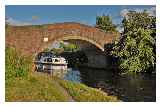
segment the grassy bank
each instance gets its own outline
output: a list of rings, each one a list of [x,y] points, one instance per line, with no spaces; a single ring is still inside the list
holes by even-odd
[[[118,101],[116,97],[111,96],[107,96],[107,94],[99,90],[88,87],[82,84],[75,83],[68,81],[67,81],[52,77],[46,74],[42,73],[35,72],[31,72],[32,68],[32,64],[31,60],[33,60],[29,57],[25,57],[20,55],[14,48],[10,48],[6,47],[6,63],[5,81],[6,87],[5,91],[6,95],[5,97],[6,101]]]
[[[90,102],[88,101],[102,102],[111,101],[109,102],[114,102],[118,101],[117,97],[113,96],[109,96],[105,93],[102,91],[97,89],[91,88],[83,84],[77,83],[76,83],[69,81],[59,80],[59,82],[69,93],[76,101],[84,102],[86,101]]]

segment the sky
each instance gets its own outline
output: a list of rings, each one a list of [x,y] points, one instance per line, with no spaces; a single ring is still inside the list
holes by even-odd
[[[95,25],[96,23],[96,16],[103,15],[103,14],[111,16],[114,24],[118,25],[122,22],[121,21],[126,14],[129,10],[134,10],[140,12],[144,10],[147,10],[151,15],[155,15],[155,6],[148,5],[144,6],[136,6],[130,5],[126,6],[122,5],[123,6],[117,5],[114,6],[110,5],[92,5],[78,6],[64,5],[66,6],[60,5],[59,6],[53,5],[10,5],[6,6],[6,21],[12,25],[17,25],[19,26],[24,25],[43,24],[61,23],[66,22],[76,22],[89,25]]]

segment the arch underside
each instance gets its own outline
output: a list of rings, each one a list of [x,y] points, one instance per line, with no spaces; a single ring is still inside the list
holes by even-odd
[[[95,48],[101,50],[99,51],[104,51],[104,47],[99,44],[91,39],[79,36],[63,36],[65,37],[61,37],[57,39],[56,39],[53,41],[52,42],[58,41],[57,42],[63,41],[71,43],[78,45],[84,45],[84,48],[89,48],[87,49]]]

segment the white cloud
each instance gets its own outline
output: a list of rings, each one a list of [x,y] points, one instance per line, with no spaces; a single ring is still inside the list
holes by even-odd
[[[135,11],[140,13],[144,11],[145,9],[135,8],[137,9],[125,9],[121,10],[120,15],[123,17],[127,17],[127,13],[129,13],[129,11]],[[147,12],[150,16],[156,16],[156,7],[153,7],[149,9],[146,9]]]
[[[59,48],[60,46],[60,42],[56,41],[51,45],[50,49],[51,48]]]
[[[153,7],[151,8],[147,11],[151,16],[156,16],[156,7]]]
[[[137,8],[133,10],[137,12],[137,13],[141,13],[144,12],[145,9],[141,9]]]
[[[127,16],[127,13],[130,11],[127,9],[123,9],[122,11],[121,9],[120,15],[123,17]]]
[[[32,25],[31,23],[27,22],[25,22],[13,19],[14,18],[6,18],[6,23],[8,23],[10,25],[19,26]]]
[[[115,28],[121,33],[124,31],[124,28],[120,27]]]
[[[61,42],[65,45],[68,45],[70,43],[62,41],[57,41],[53,42],[53,43],[50,48],[58,48],[56,49],[60,48],[60,44]]]

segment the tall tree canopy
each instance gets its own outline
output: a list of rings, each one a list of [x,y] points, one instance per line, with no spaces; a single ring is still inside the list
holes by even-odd
[[[119,41],[115,41],[112,53],[115,56],[119,58],[120,62],[120,67],[122,71],[129,72],[147,72],[155,70],[156,58],[156,17],[154,16],[150,16],[146,11],[142,12],[140,12],[130,11],[124,18],[122,22],[122,25],[124,29],[123,33]]]
[[[97,16],[96,19],[96,27],[103,30],[103,31],[108,32],[112,32],[116,31],[116,27],[112,22],[112,20],[110,16],[103,15],[101,16]]]

